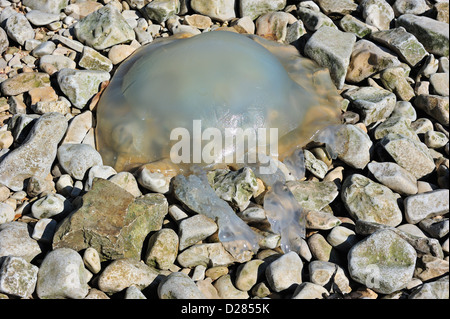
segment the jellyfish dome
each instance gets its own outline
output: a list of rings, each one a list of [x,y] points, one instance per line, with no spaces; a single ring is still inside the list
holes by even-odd
[[[222,132],[227,129],[244,129],[277,128],[278,155],[282,158],[297,148],[304,146],[319,129],[339,121],[340,107],[340,98],[330,78],[328,70],[319,67],[312,61],[301,56],[295,47],[278,43],[253,35],[246,35],[224,31],[213,31],[194,36],[175,36],[156,41],[139,49],[120,65],[100,100],[97,109],[97,145],[106,165],[114,166],[118,170],[128,170],[144,164],[170,158],[172,148],[177,141],[170,138],[176,128],[184,128],[195,137],[194,124],[200,121],[202,129],[214,128]],[[234,153],[234,146],[224,145],[221,155]]]

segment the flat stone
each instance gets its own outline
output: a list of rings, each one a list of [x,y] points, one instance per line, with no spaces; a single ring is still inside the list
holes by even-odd
[[[21,13],[17,13],[7,19],[5,27],[8,35],[12,40],[23,46],[26,40],[33,39],[35,35],[35,33],[27,18]]]
[[[118,44],[120,45],[115,45],[110,49],[108,53],[108,57],[115,66],[124,60],[133,53],[136,49],[136,48],[130,45]]]
[[[338,89],[342,89],[346,77],[347,71],[350,61],[350,57],[352,53],[353,47],[356,41],[356,37],[354,34],[342,32],[332,27],[324,26],[314,33],[305,46],[305,54],[312,59],[317,62],[320,66],[329,68],[331,77],[334,83]]]
[[[223,22],[228,21],[236,17],[234,8],[235,6],[235,0],[211,0],[207,1],[203,0],[191,0],[190,4],[192,9],[197,13],[202,14],[208,16],[214,20],[217,20]]]
[[[26,18],[30,21],[29,22],[36,26],[44,26],[49,24],[60,20],[59,14],[55,14],[43,12],[38,10],[31,10],[26,14]]]
[[[168,269],[172,266],[176,259],[178,252],[179,243],[179,239],[175,231],[169,228],[165,228],[160,230],[154,234],[150,237],[147,250],[144,261],[149,266],[160,269]]]
[[[254,20],[259,17],[259,16],[269,12],[274,12],[282,10],[286,5],[286,0],[241,0],[239,3],[239,9],[240,17],[245,17],[247,16]]]
[[[41,70],[45,69],[46,65],[50,65],[54,66],[55,70],[58,71],[65,68],[75,69],[76,67],[76,62],[71,59],[65,56],[59,55],[43,55],[39,60],[39,66]]]
[[[439,95],[448,97],[449,95],[449,77],[448,73],[435,73],[430,76],[430,82],[431,86],[436,94]]]
[[[56,41],[73,50],[80,53],[83,51],[84,45],[80,42],[76,40],[57,34],[55,34],[52,38],[53,41]]]
[[[416,262],[417,255],[415,249],[403,239],[393,232],[389,230],[380,230],[359,242],[349,251],[348,258],[348,267],[350,275],[354,280],[379,293],[388,294],[404,288],[412,278]]]
[[[43,180],[50,172],[51,167],[56,157],[57,146],[64,135],[67,128],[67,121],[64,116],[58,113],[48,113],[41,116],[33,126],[26,140],[22,145],[8,153],[0,164],[0,183],[15,191],[22,190],[24,181],[31,177]]]
[[[343,31],[348,32],[354,33],[358,38],[363,38],[369,35],[373,32],[378,30],[377,28],[367,24],[353,16],[349,14],[347,14],[340,20],[339,24],[343,30]]]
[[[84,266],[81,256],[74,250],[67,248],[60,248],[52,251],[47,254],[41,264],[39,270],[36,287],[36,293],[40,299],[82,299],[88,294],[89,290],[87,272]]]
[[[404,202],[405,208],[405,217],[408,222],[412,224],[416,224],[422,220],[430,217],[444,215],[449,211],[449,189],[440,189],[434,191],[410,196],[406,198]]]
[[[206,244],[200,244],[192,246],[188,248],[179,254],[177,258],[178,263],[183,267],[192,268],[199,265],[215,267],[218,266],[227,266],[232,264],[236,260],[226,251],[221,243],[208,243]]]
[[[137,199],[132,195],[113,183],[103,179],[96,179],[93,184],[92,189],[83,196],[83,206],[64,220],[55,234],[52,248],[69,247],[78,251],[92,246],[99,252],[102,261],[123,258],[140,258],[144,240],[151,231],[156,231],[161,229],[164,216],[167,214],[168,204],[163,195],[157,194],[148,194]],[[110,198],[116,199],[112,202]]]
[[[179,250],[181,251],[188,247],[193,245],[205,239],[209,236],[216,232],[218,228],[216,223],[211,219],[203,215],[196,215],[191,217],[184,219],[180,222],[179,227],[178,235],[180,240]]]
[[[419,16],[411,14],[404,14],[398,18],[396,22],[398,27],[404,27],[408,32],[413,34],[421,42],[428,52],[441,56],[449,56],[449,29],[447,23],[439,21],[423,16]]]
[[[15,221],[1,224],[0,225],[0,261],[4,259],[4,257],[10,256],[21,257],[28,262],[31,262],[31,260],[42,252],[41,248],[37,241],[31,238],[30,234],[32,231],[31,227],[25,223]]]
[[[110,73],[103,71],[77,70],[66,68],[59,71],[57,79],[59,87],[72,103],[76,107],[80,109],[84,108],[88,102],[99,90],[100,84],[105,81],[109,81],[110,77]]]
[[[353,174],[343,182],[341,196],[347,210],[354,219],[378,223],[391,226],[398,226],[402,220],[402,213],[397,203],[398,196],[385,186],[372,181],[368,178],[359,174]]]
[[[371,34],[371,38],[380,43],[399,54],[400,57],[411,66],[414,67],[420,62],[428,55],[427,51],[424,47],[417,39],[414,35],[406,31],[404,27],[400,27],[388,30],[376,32]]]
[[[346,76],[346,80],[351,83],[358,83],[371,76],[387,68],[400,65],[400,62],[397,57],[387,51],[383,48],[368,40],[364,39],[360,40],[354,45],[350,60],[348,71]]]
[[[415,178],[419,179],[429,174],[434,171],[436,167],[428,149],[425,144],[400,134],[390,133],[383,138],[380,142],[380,144],[389,154],[397,164],[412,174]]]
[[[202,30],[207,29],[212,25],[212,21],[211,18],[206,16],[197,14],[192,14],[194,15],[186,15],[184,18],[186,23],[191,26]]]
[[[159,299],[203,299],[206,297],[204,295],[196,285],[194,281],[188,276],[186,274],[177,272],[178,273],[172,273],[163,280],[159,285],[157,290]]]
[[[265,272],[266,278],[270,286],[274,291],[279,292],[289,288],[293,285],[302,283],[302,274],[303,264],[299,256],[296,252],[290,252],[283,255],[268,265]]]
[[[396,17],[392,8],[388,2],[384,0],[364,0],[359,3],[362,9],[362,14],[364,19],[367,24],[374,26],[381,30],[389,30],[391,21]]]
[[[3,262],[0,271],[0,292],[23,298],[30,298],[35,289],[39,268],[36,266],[31,264],[24,259],[20,257],[8,256]]]
[[[349,14],[356,10],[358,6],[353,0],[318,0],[318,4],[322,10],[326,15],[344,15]]]
[[[373,144],[369,137],[367,133],[357,126],[353,125],[344,125],[338,132],[339,136],[337,148],[335,150],[339,159],[348,165],[354,168],[361,169],[365,168],[370,160],[371,149]]]
[[[63,140],[62,139],[62,144],[69,143],[78,144],[82,142],[86,135],[88,131],[92,128],[93,124],[93,119],[92,112],[88,110],[74,117],[70,120],[68,128]]]
[[[371,162],[368,166],[369,170],[375,177],[379,182],[388,187],[395,192],[399,193],[403,195],[413,195],[418,192],[417,179],[410,173],[395,163],[389,162],[379,163],[375,162]]]
[[[69,0],[23,0],[22,2],[24,6],[30,7],[32,9],[37,10],[41,10],[41,11],[53,14],[59,14],[61,10],[62,10],[69,4]]]
[[[420,140],[417,134],[411,126],[411,120],[404,117],[395,116],[391,115],[389,118],[375,128],[374,133],[375,139],[379,140],[389,134],[400,134],[415,141],[420,142]]]
[[[392,111],[391,117],[400,117],[411,121],[416,121],[417,119],[417,113],[415,109],[411,103],[407,101],[397,101],[396,105],[393,112]]]
[[[50,86],[50,79],[49,75],[45,73],[31,72],[24,73],[20,73],[0,83],[2,93],[6,96],[15,96],[29,91],[32,89],[40,87],[46,87]]]
[[[90,14],[78,22],[75,27],[75,35],[80,41],[97,50],[102,50],[114,46],[114,45],[129,42],[135,39],[135,34],[132,28],[128,24],[119,11],[114,5],[109,4]]]
[[[318,211],[322,210],[325,207],[332,202],[339,195],[337,187],[334,182],[324,182],[314,181],[292,181],[285,183],[303,209]]]
[[[98,286],[103,292],[110,293],[115,293],[123,290],[133,285],[140,289],[144,289],[154,282],[159,273],[156,270],[148,266],[137,258],[124,258],[122,259],[114,260],[102,271],[98,279]]]
[[[396,96],[392,92],[380,88],[370,87],[360,87],[362,88],[351,89],[345,92],[343,96],[351,101],[351,103],[362,115],[363,122],[366,126],[389,117],[395,108],[396,102]]]
[[[398,16],[405,14],[409,14],[420,15],[429,10],[430,8],[425,0],[396,0],[394,4],[393,3],[393,8],[396,15],[397,16]]]

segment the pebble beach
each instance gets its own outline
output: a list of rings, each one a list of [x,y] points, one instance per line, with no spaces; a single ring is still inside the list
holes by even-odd
[[[0,0],[0,299],[449,299],[449,0],[326,0],[304,1],[268,0]],[[218,30],[255,35],[296,48],[302,56],[329,70],[332,81],[342,99],[340,135],[345,137],[335,157],[323,143],[309,143],[304,150],[305,178],[293,179],[280,161],[287,180],[285,185],[303,210],[306,233],[297,251],[284,252],[280,247],[281,235],[269,227],[264,198],[270,188],[247,167],[237,170],[223,169],[206,172],[209,188],[200,191],[192,178],[165,176],[142,169],[133,172],[119,171],[105,164],[96,144],[97,103],[120,65],[138,49],[162,38],[185,34],[197,35]],[[219,208],[232,212],[260,237],[259,250],[236,256],[218,238],[219,223],[203,212]]]

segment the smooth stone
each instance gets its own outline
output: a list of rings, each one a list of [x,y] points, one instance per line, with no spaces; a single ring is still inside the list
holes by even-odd
[[[80,53],[83,51],[84,45],[80,42],[78,41],[59,34],[55,34],[51,39],[54,41],[56,41],[73,50]]]
[[[1,202],[0,203],[0,224],[8,223],[13,221],[15,216],[15,211],[13,207],[12,207],[8,204]]]
[[[404,14],[397,19],[396,23],[398,27],[404,27],[409,32],[416,36],[418,40],[422,43],[429,53],[435,54],[441,56],[449,56],[449,31],[448,24],[444,22],[438,21],[428,17],[409,14]]]
[[[164,217],[167,213],[168,207],[167,201],[163,195],[150,193],[138,198],[129,193],[110,181],[98,178],[94,180],[92,189],[82,197],[82,206],[63,221],[58,228],[53,239],[53,248],[68,247],[79,251],[88,247],[94,247],[99,253],[102,261],[123,258],[140,258],[144,241],[150,232],[161,230]]]
[[[81,256],[74,250],[67,248],[60,248],[52,251],[47,254],[41,264],[39,269],[36,287],[37,296],[41,299],[82,299],[88,294],[89,290],[87,272],[84,266]]]
[[[32,9],[37,10],[41,10],[41,11],[53,14],[59,14],[61,10],[63,10],[69,4],[69,0],[23,0],[22,3],[26,6],[31,8]]]
[[[82,55],[78,63],[80,67],[88,70],[101,71],[110,72],[113,67],[113,63],[106,57],[100,53],[93,49],[85,45],[83,49]]]
[[[131,173],[127,172],[120,172],[111,177],[107,179],[112,182],[121,187],[133,195],[133,196],[138,197],[142,195],[142,193],[139,188],[138,184],[135,178]]]
[[[271,12],[260,16],[256,22],[256,34],[265,38],[276,41],[282,42],[286,41],[288,26],[297,20],[290,13],[282,12]]]
[[[124,299],[147,299],[143,293],[136,286],[132,285],[133,286],[128,287],[125,292],[125,296]]]
[[[235,262],[235,260],[230,253],[227,252],[221,243],[208,243],[206,244],[198,244],[190,247],[185,250],[178,255],[177,258],[178,263],[183,267],[192,268],[199,265],[216,267],[217,266],[226,266],[230,265]]]
[[[320,179],[323,179],[328,171],[328,165],[322,161],[316,158],[310,151],[306,150],[304,150],[305,164],[305,168],[315,176]]]
[[[425,219],[420,222],[419,223],[419,227],[432,237],[435,238],[442,238],[446,236],[449,232],[449,219],[447,218],[441,218],[437,217],[439,218],[429,218]]]
[[[39,268],[20,257],[8,256],[3,262],[0,269],[0,292],[26,299],[31,297],[35,289]]]
[[[144,289],[154,282],[159,273],[156,270],[148,266],[137,258],[125,258],[119,259],[113,261],[103,270],[98,278],[98,285],[99,289],[106,293],[115,293],[123,290],[133,285],[140,289]]]
[[[64,68],[59,71],[57,79],[60,88],[76,108],[83,109],[90,99],[99,91],[99,87],[102,82],[110,80],[110,73],[103,71],[81,70],[76,70],[68,68]]]
[[[373,144],[368,134],[359,127],[354,125],[344,125],[338,132],[340,138],[339,141],[339,145],[336,150],[337,156],[341,161],[354,168],[361,169],[365,168],[370,160],[371,149]]]
[[[397,202],[398,196],[387,187],[381,184],[374,182],[368,178],[359,174],[354,174],[346,178],[342,186],[341,197],[347,210],[354,219],[378,223],[394,227],[400,224],[402,220],[402,213]]]
[[[71,103],[65,98],[61,96],[59,96],[57,101],[40,101],[36,103],[37,104],[31,106],[32,110],[37,114],[41,114],[52,113],[56,112],[61,114],[64,115],[71,112],[70,111]]]
[[[86,173],[91,167],[96,166],[102,166],[103,162],[101,156],[92,146],[85,144],[63,144],[58,148],[57,155],[59,163],[66,173],[67,173],[72,177],[77,180],[84,180]]]
[[[181,251],[205,239],[217,231],[218,227],[214,220],[203,215],[197,215],[184,219],[179,223],[179,227],[178,234],[180,243],[179,246],[179,250]]]
[[[4,257],[11,256],[22,257],[28,262],[29,262],[43,251],[38,243],[38,242],[30,237],[32,230],[28,224],[20,222],[14,221],[8,223],[0,224],[0,262]]]
[[[363,0],[359,3],[362,9],[362,15],[366,23],[370,25],[374,26],[381,30],[389,30],[391,21],[395,18],[394,11],[388,2],[384,0]]]
[[[417,113],[415,109],[411,103],[407,101],[397,101],[395,108],[390,117],[402,117],[402,118],[410,120],[412,122],[417,120]]]
[[[199,0],[191,0],[190,4],[192,9],[197,13],[202,14],[208,16],[214,20],[217,20],[223,22],[228,21],[236,17],[234,9],[235,5],[235,0],[213,0],[209,1]]]
[[[448,97],[449,95],[449,74],[447,73],[435,73],[430,76],[430,82],[431,86],[436,94],[439,95]]]
[[[416,224],[424,219],[432,217],[446,214],[449,210],[449,189],[439,189],[434,191],[410,196],[404,200],[405,212],[405,217],[408,222],[412,224]]]
[[[206,297],[204,295],[196,285],[194,281],[190,277],[183,273],[176,272],[169,275],[158,285],[157,291],[159,299],[203,299]]]
[[[317,1],[319,6],[325,14],[329,16],[332,15],[344,15],[349,14],[355,11],[358,7],[358,5],[352,0],[319,0]]]
[[[425,0],[396,0],[392,7],[393,7],[396,16],[399,16],[405,14],[409,14],[420,15],[424,13],[430,9],[430,8]]]
[[[265,268],[264,260],[254,259],[249,261],[244,264],[240,265],[237,270],[236,278],[235,283],[236,288],[243,291],[250,291],[253,287],[259,280],[264,274]]]
[[[324,236],[319,233],[316,233],[308,238],[307,243],[312,255],[315,259],[323,261],[327,261],[335,263],[341,263],[341,259],[339,256],[339,252],[332,246],[328,243]]]
[[[26,15],[26,17],[33,25],[38,26],[44,26],[49,24],[60,20],[59,14],[55,14],[43,12],[38,10],[31,10]]]
[[[329,230],[341,224],[341,222],[338,218],[327,212],[314,211],[310,211],[306,213],[306,228],[308,229],[325,230]]]
[[[312,283],[322,286],[328,285],[332,283],[337,286],[339,292],[345,294],[350,293],[352,289],[351,289],[350,285],[349,280],[345,274],[343,269],[334,263],[325,261],[316,260],[311,262],[310,262],[308,267],[309,269],[310,279]]]
[[[118,173],[112,167],[104,165],[95,165],[90,168],[85,183],[84,191],[88,191],[92,188],[92,184],[95,178],[101,178],[106,180]]]
[[[427,237],[419,227],[415,225],[407,223],[408,224],[403,224],[396,227],[397,229],[414,236],[418,237],[427,238]]]
[[[213,285],[216,289],[218,294],[221,299],[248,299],[249,297],[248,293],[246,291],[242,291],[238,289],[234,286],[232,282],[231,277],[229,274],[227,274],[217,279]]]
[[[388,68],[382,71],[380,75],[381,81],[384,87],[390,91],[396,94],[399,100],[408,101],[412,100],[415,96],[415,92],[410,84],[407,79],[407,74],[403,67],[391,67],[393,68]]]
[[[31,177],[42,180],[46,178],[56,157],[57,149],[57,145],[62,138],[67,128],[67,121],[60,113],[47,113],[40,117],[33,126],[25,142],[17,148],[9,152],[0,164],[0,183],[8,187],[14,191],[22,190],[24,181]]]
[[[142,166],[137,173],[137,180],[139,184],[144,188],[153,192],[165,194],[169,192],[172,178],[174,174],[165,174],[159,170],[152,168],[151,164]]]
[[[395,233],[389,230],[380,230],[359,242],[348,252],[348,267],[350,275],[352,279],[379,293],[388,294],[404,288],[411,280],[413,276],[416,262],[417,255],[415,249],[403,239]]]
[[[135,34],[132,28],[128,24],[119,11],[114,5],[108,4],[90,14],[78,22],[75,27],[75,35],[80,41],[97,50],[102,50],[114,46],[114,45],[129,42],[135,39]],[[94,31],[95,30],[100,30],[100,32]]]
[[[108,55],[109,60],[114,64],[112,65],[116,65],[118,64],[124,60],[133,53],[136,49],[136,48],[130,45],[118,44],[119,45],[115,45],[109,50]]]
[[[412,174],[416,179],[420,179],[434,171],[436,167],[428,149],[425,144],[400,134],[390,133],[381,139],[380,144],[394,160],[397,164]]]
[[[253,20],[257,19],[260,16],[266,13],[270,12],[274,12],[282,10],[286,5],[286,0],[240,0],[239,5],[239,9],[240,17],[244,17],[248,16]]]
[[[41,70],[43,70],[50,65],[54,67],[56,72],[65,68],[74,69],[76,68],[76,62],[71,59],[65,56],[59,55],[43,55],[39,60],[39,66]]]
[[[51,55],[54,51],[56,48],[56,44],[52,41],[46,41],[39,44],[39,45],[35,47],[31,53],[34,57],[38,58],[47,55]]]
[[[449,141],[448,137],[443,133],[441,132],[431,131],[427,131],[424,135],[424,142],[427,147],[432,148],[441,148],[445,146]]]
[[[97,250],[91,247],[88,247],[85,251],[83,255],[83,261],[88,270],[95,274],[99,273],[101,270],[101,263],[100,256]]]
[[[395,116],[391,115],[390,117],[375,128],[374,132],[374,136],[376,140],[380,140],[389,134],[400,134],[417,142],[421,142],[416,132],[412,129],[410,120],[404,117]]]
[[[329,68],[331,77],[338,90],[343,88],[353,48],[356,41],[356,37],[354,34],[342,32],[332,27],[324,26],[315,32],[305,45],[305,55],[317,62],[320,66]]]
[[[368,166],[369,170],[375,177],[379,182],[388,187],[395,192],[404,195],[412,195],[417,194],[418,191],[417,180],[414,175],[413,175],[395,163],[389,162],[378,163],[376,162],[371,162]]]
[[[22,46],[25,44],[26,40],[33,39],[35,36],[35,32],[30,24],[28,20],[22,13],[17,13],[7,19],[5,27],[7,33],[10,38]]]
[[[191,26],[202,30],[207,29],[213,24],[211,18],[206,16],[197,14],[192,14],[194,15],[186,15],[184,18],[185,23]]]
[[[329,296],[328,292],[325,288],[320,285],[309,282],[304,282],[299,285],[294,292],[292,296],[292,299],[323,299]]]
[[[335,248],[340,251],[344,252],[348,252],[358,241],[356,234],[353,230],[343,226],[336,226],[331,230],[326,239],[328,243]]]
[[[105,293],[95,288],[90,288],[88,295],[83,299],[111,299]]]
[[[292,251],[283,255],[268,265],[265,271],[266,278],[271,288],[276,292],[279,292],[291,288],[293,285],[302,283],[302,275],[303,263],[297,253]]]
[[[388,30],[376,32],[371,34],[371,38],[397,53],[401,58],[411,66],[414,67],[425,58],[428,54],[424,47],[417,39],[414,35],[406,31],[404,27],[400,27]]]
[[[396,96],[391,92],[384,89],[372,87],[363,87],[359,88],[351,89],[343,94],[344,97],[350,100],[352,105],[359,111],[360,111],[363,119],[363,123],[367,126],[375,122],[383,120],[389,117],[395,108],[396,102]]]
[[[148,265],[160,269],[168,269],[172,266],[176,259],[178,253],[179,239],[175,231],[169,228],[165,228],[160,230],[151,236],[149,240],[148,245],[147,251],[145,255],[144,262]]]
[[[379,46],[372,42],[365,39],[361,39],[354,45],[350,60],[349,68],[346,77],[346,81],[353,83],[358,83],[371,76],[387,68],[400,65],[400,62],[396,56],[386,50],[386,49]]]
[[[63,196],[59,194],[49,194],[35,201],[34,201],[31,207],[31,213],[34,218],[40,219],[54,217],[62,216],[71,212],[73,208],[71,203]]]
[[[29,91],[35,88],[42,87],[46,87],[50,86],[50,79],[49,75],[45,73],[31,72],[24,73],[20,73],[0,83],[2,93],[6,96],[15,96]]]
[[[320,29],[321,27],[326,26],[337,30],[337,28],[333,21],[327,16],[319,11],[314,10],[306,7],[299,6],[297,13],[304,25],[308,31],[314,32]]]
[[[64,13],[68,16],[75,19],[80,20],[104,6],[100,3],[93,1],[85,1],[74,3],[71,1],[72,3],[68,5],[68,6],[64,8]],[[105,4],[108,2],[104,2]]]

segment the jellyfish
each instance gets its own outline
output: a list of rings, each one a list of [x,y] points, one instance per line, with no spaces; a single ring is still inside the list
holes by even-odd
[[[97,147],[103,158],[105,165],[113,166],[117,171],[136,169],[144,164],[156,163],[164,173],[185,174],[194,166],[207,168],[222,165],[231,166],[244,163],[256,166],[260,163],[270,165],[270,159],[275,157],[279,162],[285,161],[293,168],[301,157],[298,152],[321,129],[340,122],[340,112],[341,98],[331,80],[328,70],[320,67],[313,61],[303,57],[294,46],[282,44],[253,35],[224,31],[212,31],[193,36],[184,34],[161,39],[140,48],[119,66],[100,99],[97,108],[97,124],[96,131]],[[239,222],[239,238],[246,238],[254,244],[255,236],[241,236],[246,230],[236,218],[220,216],[226,221],[222,238],[226,241],[233,237],[231,221]],[[268,170],[265,181],[269,186],[277,182],[275,171]],[[277,199],[290,197],[281,193],[271,198]],[[278,185],[273,191],[284,189]]]

